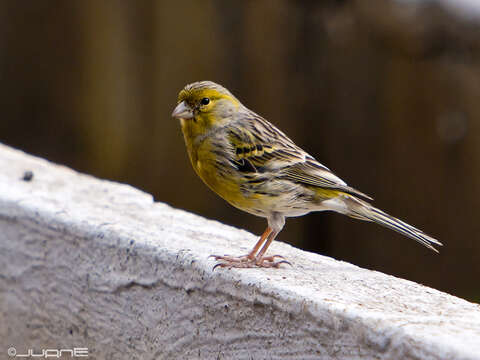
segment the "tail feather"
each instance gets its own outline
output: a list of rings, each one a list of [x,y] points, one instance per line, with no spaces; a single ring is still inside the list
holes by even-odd
[[[371,221],[395,231],[415,240],[430,249],[438,253],[439,251],[434,247],[432,245],[442,246],[442,243],[418,229],[384,212],[361,200],[351,197],[345,199],[345,203],[347,206],[348,211],[346,214],[351,217],[367,221]]]

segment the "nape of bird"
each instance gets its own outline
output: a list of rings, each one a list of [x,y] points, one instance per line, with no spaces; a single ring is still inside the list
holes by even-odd
[[[331,171],[298,146],[281,131],[262,117],[247,108],[225,88],[211,81],[203,81],[190,84],[180,91],[172,117],[179,119],[189,157],[195,171],[208,187],[236,208],[267,219],[268,226],[251,251],[244,256],[212,255],[218,262],[215,267],[275,267],[288,262],[281,255],[265,256],[267,249],[284,226],[286,217],[301,216],[313,211],[334,211],[353,218],[377,223],[415,240],[432,250],[438,252],[433,246],[443,244],[420,230],[376,208],[368,202],[374,199],[348,185]]]

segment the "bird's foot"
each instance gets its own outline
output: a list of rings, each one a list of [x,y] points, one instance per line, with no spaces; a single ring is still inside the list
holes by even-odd
[[[292,265],[283,256],[279,255],[275,255],[263,257],[257,257],[249,255],[238,256],[238,257],[227,255],[222,256],[218,255],[211,255],[214,259],[219,261],[213,268],[214,271],[217,267],[228,268],[255,268],[259,267],[264,268],[278,268],[281,264],[285,264]],[[280,259],[278,261],[275,259]]]

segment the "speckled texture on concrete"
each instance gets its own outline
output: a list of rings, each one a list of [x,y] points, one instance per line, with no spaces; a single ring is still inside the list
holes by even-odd
[[[13,347],[21,354],[33,349],[87,347],[90,359],[360,359],[480,359],[480,306],[411,282],[296,249],[276,241],[270,251],[284,255],[294,264],[280,269],[219,269],[212,273],[213,262],[207,255],[214,253],[243,254],[257,241],[255,235],[153,201],[151,196],[129,186],[96,179],[0,145],[0,359],[8,358],[7,349]],[[33,180],[21,180],[26,170],[33,171]]]

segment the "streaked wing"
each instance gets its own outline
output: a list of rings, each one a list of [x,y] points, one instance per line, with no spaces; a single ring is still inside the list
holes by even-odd
[[[233,147],[235,162],[249,172],[267,173],[271,171],[281,169],[295,163],[305,161],[305,153],[292,142],[286,135],[262,118],[252,112],[248,112],[248,118],[242,117],[241,124],[229,127],[227,135],[230,143]]]
[[[241,125],[230,128],[228,136],[235,153],[235,163],[240,171],[251,173],[269,173],[277,178],[324,189],[336,190],[371,200],[372,198],[350,187],[342,180],[300,148],[282,132],[257,114],[250,112],[248,118],[243,117]]]
[[[338,190],[345,193],[364,198],[369,200],[373,200],[371,197],[345,184],[345,182],[339,178],[329,170],[326,169],[314,159],[311,158],[301,163],[294,164],[284,169],[282,172],[284,174],[283,178],[296,182],[324,189]]]

